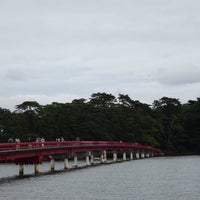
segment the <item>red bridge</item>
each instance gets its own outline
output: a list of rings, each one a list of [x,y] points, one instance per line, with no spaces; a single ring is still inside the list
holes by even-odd
[[[19,174],[23,175],[24,172],[23,165],[30,164],[34,164],[34,170],[36,174],[40,172],[39,171],[38,164],[40,164],[45,160],[51,160],[51,169],[53,172],[55,168],[54,163],[54,157],[58,155],[64,156],[64,169],[69,168],[68,159],[74,157],[74,167],[77,167],[78,156],[81,157],[85,156],[86,160],[86,165],[90,165],[94,164],[94,160],[97,159],[102,163],[107,163],[107,155],[112,154],[112,158],[113,162],[117,162],[118,158],[118,155],[122,154],[122,160],[128,160],[150,157],[163,155],[163,152],[159,149],[154,148],[149,146],[145,146],[137,143],[115,142],[94,141],[66,141],[62,142],[32,142],[10,143],[0,143],[0,162],[14,161],[19,167]],[[126,156],[129,155],[129,158]]]

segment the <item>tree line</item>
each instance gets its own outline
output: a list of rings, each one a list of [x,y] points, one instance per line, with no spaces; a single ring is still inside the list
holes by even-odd
[[[88,101],[83,98],[79,99],[75,99],[70,103],[61,103],[55,102],[45,105],[41,105],[35,101],[26,101],[19,105],[16,105],[16,110],[12,112],[7,109],[0,108],[0,143],[7,142],[9,138],[20,138],[21,141],[34,141],[38,137],[43,137],[48,141],[55,141],[55,138],[62,137],[66,140],[74,140],[78,137],[82,140],[124,141],[129,142],[134,142],[152,146],[164,150],[166,154],[200,154],[200,97],[195,100],[189,100],[186,104],[181,104],[179,99],[166,97],[156,100],[150,105],[131,99],[128,95],[120,94],[116,98],[114,95],[105,93],[93,93]]]

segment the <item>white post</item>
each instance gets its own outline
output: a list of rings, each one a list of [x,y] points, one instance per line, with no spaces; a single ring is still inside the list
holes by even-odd
[[[146,153],[146,158],[149,158],[149,153]]]
[[[107,153],[105,149],[103,152],[103,158],[104,156],[103,160],[104,158],[104,163],[107,163]]]
[[[126,158],[126,152],[123,152],[123,159],[125,162]]]
[[[37,174],[39,173],[39,169],[38,164],[34,164],[34,173]]]
[[[133,153],[131,151],[130,155],[130,159],[133,160]]]
[[[93,166],[94,162],[94,157],[92,153],[90,156],[90,162]]]
[[[103,165],[104,162],[104,158],[103,151],[100,157],[100,160]]]
[[[74,156],[74,167],[78,167],[78,165],[77,162],[78,164],[78,160],[77,156]]]
[[[89,154],[89,152],[86,156],[86,165],[89,166],[90,165]]]
[[[55,163],[53,157],[50,162],[50,167],[51,171],[54,171],[55,169]]]
[[[117,162],[117,153],[115,151],[113,154],[113,162]]]
[[[140,157],[139,152],[136,152],[136,159],[139,159]]]
[[[69,167],[69,165],[68,158],[65,158],[64,161],[64,169],[68,169]]]
[[[142,154],[141,152],[141,158],[144,158],[145,157],[143,152]]]
[[[22,176],[24,175],[24,168],[23,164],[19,164],[19,175]]]

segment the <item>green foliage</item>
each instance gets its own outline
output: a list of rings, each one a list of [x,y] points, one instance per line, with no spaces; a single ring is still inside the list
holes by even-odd
[[[183,106],[183,126],[186,133],[186,141],[185,145],[191,152],[195,152],[200,153],[200,114],[200,98],[197,98],[197,101],[188,101],[188,103],[184,105]]]
[[[62,136],[67,140],[74,140],[77,136],[82,140],[126,141],[129,142],[135,142],[161,148],[167,153],[200,153],[200,103],[200,98],[197,98],[197,101],[191,100],[186,104],[182,105],[178,99],[166,97],[154,101],[152,107],[151,106],[132,99],[127,95],[120,94],[117,98],[111,94],[103,93],[94,93],[88,101],[83,98],[79,99],[75,99],[70,103],[62,103],[54,102],[50,104],[42,106],[38,103],[34,101],[28,101],[16,106],[16,109],[13,113],[6,109],[0,109],[0,142],[7,142],[8,138],[13,137],[19,137],[22,141],[35,140],[37,136],[44,137],[48,142]]]
[[[180,134],[181,134],[180,119],[181,109],[181,105],[178,99],[164,97],[157,101],[154,101],[153,106],[154,112],[156,113],[155,117],[156,116],[158,124],[161,147],[162,145],[168,154],[169,153],[176,151],[176,146],[174,145],[175,137],[177,141],[180,138],[176,136]]]

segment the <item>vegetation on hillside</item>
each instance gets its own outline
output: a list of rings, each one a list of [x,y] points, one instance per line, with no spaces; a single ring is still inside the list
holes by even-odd
[[[185,104],[181,104],[178,99],[166,97],[154,101],[152,105],[148,105],[132,99],[127,95],[119,94],[117,98],[111,94],[103,93],[93,93],[89,100],[83,99],[75,99],[70,103],[63,103],[53,102],[52,104],[42,105],[34,101],[28,101],[16,106],[16,110],[12,112],[7,109],[0,108],[0,142],[7,142],[9,138],[20,138],[21,141],[27,141],[31,138],[32,142],[38,137],[43,137],[48,141],[53,141],[57,138],[62,136],[66,140],[74,140],[77,136],[82,140],[126,141],[129,142],[135,142],[160,148],[169,154],[200,154],[200,97],[195,100],[190,100]]]

